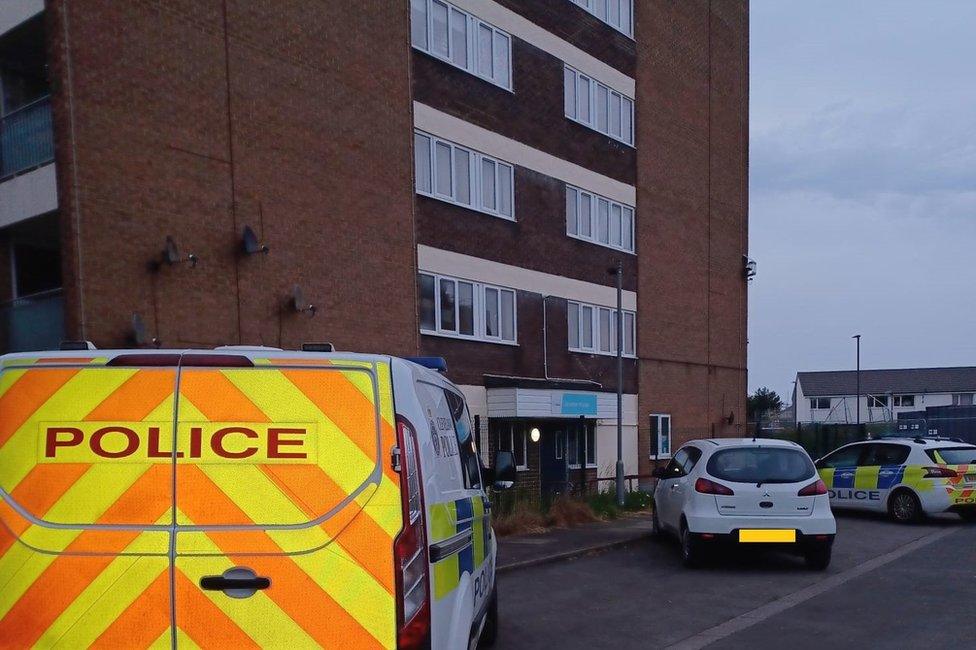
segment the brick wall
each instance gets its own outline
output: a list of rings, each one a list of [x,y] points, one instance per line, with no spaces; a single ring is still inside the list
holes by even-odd
[[[305,340],[330,340],[341,348],[409,354],[418,348],[417,332],[407,3],[323,3],[202,0],[166,2],[95,0],[83,3],[49,0],[48,9],[63,236],[68,332],[103,346],[126,345],[131,315],[138,312],[165,346],[206,346],[238,342],[294,346]],[[183,264],[151,274],[146,264],[158,257],[168,234],[201,261],[195,269]],[[270,255],[240,256],[240,233],[246,223],[270,246]],[[295,283],[319,309],[313,319],[284,307]]]
[[[746,283],[743,277],[742,257],[747,251],[748,61],[748,3],[744,0],[687,0],[679,3],[656,1],[637,4],[638,49],[637,147],[638,151],[638,245],[642,252],[638,293],[640,321],[638,349],[641,359],[639,409],[641,473],[651,470],[645,451],[650,448],[648,413],[671,413],[674,449],[693,437],[743,434],[745,418],[746,370]],[[734,414],[734,424],[728,424],[729,413]]]

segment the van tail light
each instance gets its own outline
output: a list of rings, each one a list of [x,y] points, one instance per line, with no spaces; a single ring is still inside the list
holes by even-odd
[[[430,622],[429,569],[426,540],[426,522],[419,457],[419,447],[415,430],[403,417],[397,417],[397,425],[400,465],[400,479],[404,526],[394,543],[397,614],[397,648],[402,649],[421,649],[430,647]]]
[[[957,478],[959,474],[955,471],[946,467],[931,466],[922,468],[926,471],[924,478]]]
[[[695,489],[698,493],[730,496],[734,496],[734,491],[730,488],[705,478],[698,478],[695,484]]]
[[[798,496],[814,496],[827,494],[828,490],[823,480],[818,479],[818,480],[804,487],[798,491]]]

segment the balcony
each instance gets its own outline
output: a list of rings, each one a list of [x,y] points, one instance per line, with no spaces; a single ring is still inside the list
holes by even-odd
[[[0,305],[0,352],[14,352],[57,349],[59,344],[64,338],[64,311],[63,290],[57,289],[16,299]]]
[[[46,96],[22,107],[0,118],[0,181],[30,171],[53,161],[54,157],[54,145],[50,96]]]

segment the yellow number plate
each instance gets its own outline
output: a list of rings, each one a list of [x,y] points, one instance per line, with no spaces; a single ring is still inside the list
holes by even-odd
[[[792,529],[744,529],[739,531],[739,542],[746,543],[796,543],[796,531]]]

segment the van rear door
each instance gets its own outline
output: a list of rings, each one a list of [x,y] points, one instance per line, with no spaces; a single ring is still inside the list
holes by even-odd
[[[172,448],[174,404],[177,370],[175,363],[167,367],[106,367],[107,358],[30,358],[6,357],[0,370],[0,645],[14,647],[87,646],[132,647],[171,642],[170,559],[169,555],[173,480]]]
[[[389,363],[317,359],[252,359],[254,367],[198,367],[186,356],[180,373],[176,471],[175,616],[178,638],[185,636],[200,646],[236,646],[393,648],[397,642],[393,542],[403,523],[398,474],[391,467],[395,428]]]

